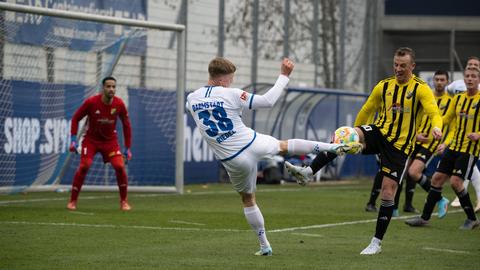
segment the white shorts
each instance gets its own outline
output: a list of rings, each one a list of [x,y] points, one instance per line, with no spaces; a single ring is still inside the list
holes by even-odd
[[[257,164],[260,158],[270,155],[275,155],[279,153],[280,147],[279,140],[271,136],[258,133],[256,133],[256,137],[252,144],[237,156],[230,160],[222,162],[229,176],[231,182],[235,191],[246,193],[254,193],[256,189],[257,169]]]

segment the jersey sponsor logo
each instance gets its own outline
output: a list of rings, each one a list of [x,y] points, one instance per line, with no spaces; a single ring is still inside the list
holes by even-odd
[[[463,110],[459,112],[459,116],[460,118],[469,119],[473,119],[474,117],[474,115],[469,115],[467,111]]]
[[[98,119],[97,122],[99,122],[101,124],[113,124],[114,122],[115,121],[107,118],[100,118],[102,119]]]
[[[247,100],[247,96],[248,96],[247,92],[244,91],[244,93],[243,91],[240,97],[240,99],[244,100],[245,102]]]
[[[100,114],[100,111],[97,109],[95,112],[95,114]]]
[[[116,108],[112,108],[110,114],[111,112],[111,116],[112,115],[116,113]]]
[[[403,106],[399,103],[394,103],[387,109],[393,113],[408,113],[410,112],[410,108],[408,107],[401,107]]]

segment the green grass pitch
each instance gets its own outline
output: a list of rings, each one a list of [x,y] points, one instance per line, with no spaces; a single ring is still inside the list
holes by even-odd
[[[458,229],[465,219],[463,211],[451,208],[449,214],[441,220],[434,216],[428,228],[411,228],[404,224],[404,218],[413,215],[401,212],[400,218],[392,220],[383,242],[383,253],[373,256],[360,256],[360,251],[367,246],[374,232],[376,214],[364,212],[364,206],[370,193],[371,181],[355,181],[346,183],[336,182],[332,184],[302,187],[294,185],[258,186],[257,200],[266,221],[267,235],[272,245],[274,253],[273,257],[259,257],[252,255],[258,248],[256,237],[245,220],[239,196],[233,192],[230,185],[222,184],[186,186],[184,195],[168,194],[129,194],[129,200],[133,207],[132,212],[120,212],[117,193],[81,193],[77,211],[71,213],[65,209],[69,193],[33,193],[0,196],[0,269],[254,269],[478,269],[480,265],[480,230],[462,231]],[[417,188],[414,204],[420,210],[427,195],[422,189]],[[445,186],[445,194],[450,200],[454,197],[450,188]],[[475,196],[471,190],[471,196],[475,201]],[[401,208],[404,197],[402,193]]]

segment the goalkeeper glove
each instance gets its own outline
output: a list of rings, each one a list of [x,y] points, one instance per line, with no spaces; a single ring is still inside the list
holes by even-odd
[[[73,152],[78,154],[77,147],[78,149],[77,138],[76,140],[76,135],[71,135],[71,142],[69,147],[69,151],[72,152]]]
[[[124,150],[125,162],[126,163],[128,164],[128,161],[131,160],[132,156],[132,154],[129,148],[127,148]]]

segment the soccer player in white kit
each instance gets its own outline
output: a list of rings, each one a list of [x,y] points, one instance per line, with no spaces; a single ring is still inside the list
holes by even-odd
[[[193,117],[200,132],[214,153],[217,159],[221,161],[229,176],[234,189],[240,194],[243,204],[245,217],[258,237],[260,244],[260,250],[254,254],[267,256],[272,255],[272,249],[265,233],[264,219],[255,199],[257,168],[257,164],[260,158],[268,155],[285,154],[301,154],[312,153],[316,154],[325,151],[342,154],[348,152],[361,152],[361,144],[334,144],[296,139],[285,141],[280,141],[271,136],[258,133],[243,124],[241,117],[243,109],[251,109],[272,107],[280,96],[289,81],[289,77],[294,67],[294,63],[290,60],[285,58],[281,65],[281,72],[274,86],[262,95],[256,95],[237,88],[230,88],[236,69],[235,65],[225,58],[217,57],[210,62],[208,67],[209,77],[208,84],[189,94],[186,105]]]
[[[480,174],[479,170],[477,166],[475,166],[472,174],[471,179],[465,179],[464,184],[466,190],[471,181],[473,187],[476,193],[477,201],[476,205],[474,209],[475,212],[480,212]],[[466,87],[464,79],[459,79],[461,80],[456,80],[449,84],[446,88],[447,92],[452,96],[462,93],[466,91]],[[476,68],[480,68],[480,59],[475,56],[470,56],[467,60],[466,70],[471,67]],[[452,207],[460,207],[460,203],[458,197],[456,197],[451,204]],[[478,87],[480,90],[480,85]]]

